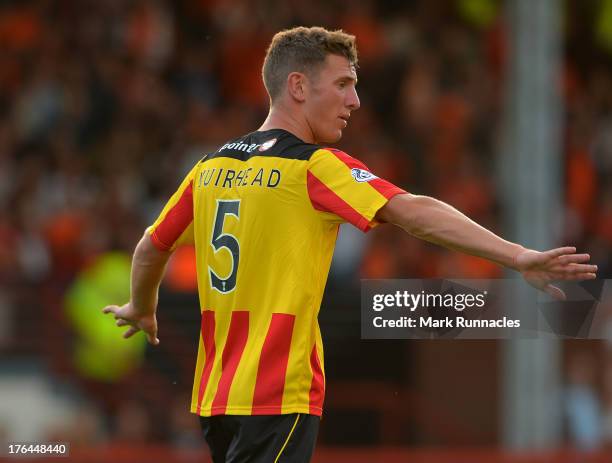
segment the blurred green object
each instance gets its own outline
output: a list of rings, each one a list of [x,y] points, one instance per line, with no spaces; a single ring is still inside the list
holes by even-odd
[[[609,52],[612,52],[612,0],[601,0],[599,13],[596,22],[596,35],[598,43]]]
[[[102,314],[102,309],[107,305],[114,304],[121,305],[129,299],[130,289],[130,258],[126,253],[110,252],[100,256],[79,275],[66,293],[64,304],[67,316],[76,331],[76,340],[73,356],[74,364],[83,376],[100,381],[113,382],[120,379],[140,364],[143,358],[146,345],[146,339],[143,333],[138,333],[129,339],[123,339],[122,334],[127,328],[117,328],[113,316]]]
[[[457,5],[458,11],[465,20],[480,27],[485,27],[491,25],[498,13],[499,7],[499,0],[458,0]]]

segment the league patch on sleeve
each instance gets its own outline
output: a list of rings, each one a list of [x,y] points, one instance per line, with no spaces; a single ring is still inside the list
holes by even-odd
[[[356,182],[368,182],[372,180],[379,178],[373,174],[372,173],[362,169],[356,168],[352,168],[351,173]]]

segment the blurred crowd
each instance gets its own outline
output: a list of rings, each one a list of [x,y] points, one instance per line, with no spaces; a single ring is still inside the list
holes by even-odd
[[[295,25],[320,25],[356,34],[360,58],[358,89],[362,103],[338,147],[365,162],[377,174],[414,193],[431,195],[450,203],[484,225],[502,234],[494,159],[499,150],[508,45],[500,2],[492,1],[300,0],[184,0],[180,1],[142,0],[3,1],[0,7],[0,310],[0,350],[10,354],[47,354],[55,350],[36,337],[49,328],[37,326],[37,320],[51,320],[60,331],[67,324],[62,311],[64,294],[79,274],[101,255],[113,251],[129,252],[194,162],[232,137],[255,130],[265,118],[268,103],[259,72],[266,47],[275,31]],[[591,253],[603,279],[612,277],[612,81],[610,53],[590,29],[597,15],[577,0],[568,5],[563,70],[559,78],[564,100],[564,234],[558,244],[572,243]],[[438,277],[500,278],[501,269],[482,260],[440,250],[385,226],[364,237],[346,229],[341,233],[332,286],[362,278]],[[189,252],[170,269],[169,284],[179,290],[191,290]],[[147,410],[136,401],[119,408],[141,427],[127,427],[155,439],[140,415]],[[176,416],[177,428],[187,426]]]

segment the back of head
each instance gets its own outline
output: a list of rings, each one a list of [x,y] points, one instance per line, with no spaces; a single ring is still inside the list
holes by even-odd
[[[321,27],[297,27],[276,33],[267,51],[262,70],[263,80],[272,102],[281,94],[290,72],[301,72],[313,78],[325,61],[327,55],[331,54],[346,57],[351,64],[357,66],[357,52],[355,42],[355,36],[345,33],[341,30],[330,31]]]

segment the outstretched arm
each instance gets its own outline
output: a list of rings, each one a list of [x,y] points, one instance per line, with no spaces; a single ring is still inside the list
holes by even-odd
[[[458,251],[484,258],[520,272],[528,283],[557,299],[565,299],[564,292],[550,283],[556,280],[577,280],[594,279],[598,266],[587,264],[590,258],[589,254],[575,254],[576,249],[572,247],[563,247],[543,252],[527,249],[517,244],[505,240],[479,225],[451,206],[434,198],[409,194],[395,195],[385,206],[380,209],[376,217],[379,221],[392,223],[400,227],[415,237]]]
[[[131,275],[131,294],[130,301],[122,306],[111,305],[104,308],[103,313],[113,313],[116,320],[116,326],[131,326],[124,334],[124,338],[128,338],[141,330],[146,334],[148,342],[153,345],[160,344],[157,336],[157,322],[155,314],[158,300],[158,292],[168,260],[172,253],[167,251],[161,251],[153,244],[149,235],[146,232],[136,247],[133,257]]]

